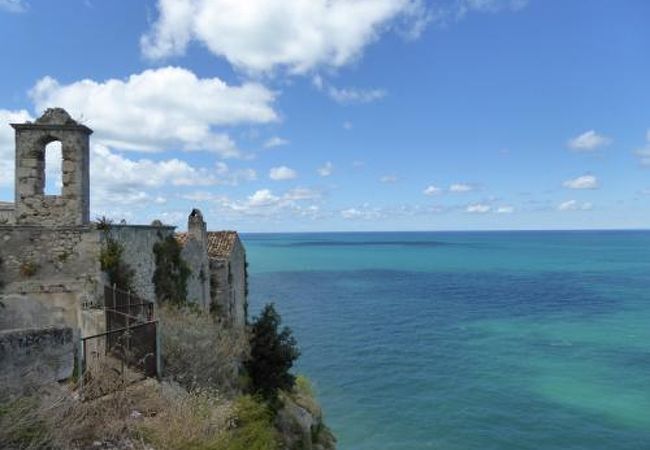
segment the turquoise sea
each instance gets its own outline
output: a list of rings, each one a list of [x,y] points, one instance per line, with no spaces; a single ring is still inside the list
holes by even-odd
[[[650,231],[576,231],[572,232],[496,232],[255,234],[243,235],[249,261],[251,314],[255,316],[264,302],[273,301],[297,337],[303,353],[296,370],[312,378],[329,425],[337,435],[341,450],[503,449],[650,449]]]

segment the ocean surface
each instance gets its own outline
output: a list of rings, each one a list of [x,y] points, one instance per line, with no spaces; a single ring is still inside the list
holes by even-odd
[[[650,231],[585,231],[581,232],[501,232],[261,234],[243,235],[249,261],[250,313],[256,315],[264,303],[273,301],[300,343],[302,354],[296,370],[312,378],[328,424],[338,437],[341,450],[500,449],[650,449]]]

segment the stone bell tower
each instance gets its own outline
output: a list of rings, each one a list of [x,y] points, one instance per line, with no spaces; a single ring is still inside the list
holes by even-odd
[[[15,131],[16,152],[15,191],[15,224],[20,225],[63,226],[79,226],[89,224],[89,136],[93,133],[91,129],[74,121],[64,109],[60,108],[46,109],[44,114],[33,123],[11,124]],[[62,150],[62,188],[61,195],[45,195],[45,148],[50,142],[60,141]]]

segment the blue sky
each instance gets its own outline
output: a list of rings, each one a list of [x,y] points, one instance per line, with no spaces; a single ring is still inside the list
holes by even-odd
[[[0,201],[13,199],[13,134],[7,123],[35,119],[46,107],[61,106],[93,129],[91,161],[92,213],[144,224],[156,218],[183,228],[191,207],[200,207],[211,227],[258,231],[646,228],[650,220],[650,3],[646,1],[561,0],[276,0],[74,1],[0,0],[0,35],[4,61],[0,75]],[[56,192],[56,148],[48,152],[48,189]]]

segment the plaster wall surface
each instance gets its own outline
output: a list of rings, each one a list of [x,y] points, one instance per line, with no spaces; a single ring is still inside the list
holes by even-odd
[[[181,256],[189,266],[191,273],[187,280],[187,300],[198,305],[205,311],[209,310],[210,304],[210,276],[209,261],[204,243],[196,239],[189,238],[183,247]]]
[[[134,284],[134,293],[143,299],[153,301],[155,300],[155,288],[153,282],[153,277],[155,270],[155,255],[153,250],[154,244],[160,242],[168,236],[173,235],[174,227],[168,226],[122,225],[112,224],[108,233],[109,236],[122,244],[123,248],[122,260],[127,264],[135,271]]]
[[[71,327],[50,327],[48,328],[28,329],[0,331],[0,395],[20,394],[22,390],[33,385],[40,385],[69,378],[73,374],[74,364],[74,334]]]

